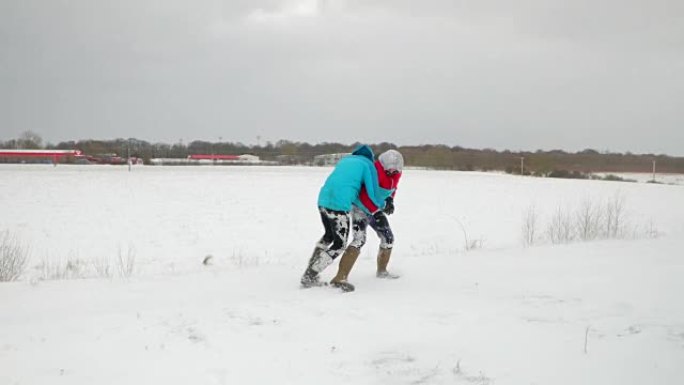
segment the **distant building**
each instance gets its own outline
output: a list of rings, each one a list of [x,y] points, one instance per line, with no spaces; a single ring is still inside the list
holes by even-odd
[[[28,150],[0,149],[0,163],[52,163],[56,165],[57,163],[64,162],[79,164],[95,164],[124,165],[130,162],[131,165],[143,165],[143,159],[136,157],[127,158],[118,156],[117,154],[107,154],[87,155],[78,150]]]
[[[240,161],[241,157],[237,155],[231,155],[211,154],[195,154],[187,156],[187,159],[196,160],[212,160],[212,161],[216,160],[235,161]]]
[[[47,150],[5,149],[0,149],[0,162],[7,163],[52,163],[56,164],[69,158],[73,159],[83,156],[80,150]]]
[[[335,153],[333,154],[326,154],[314,156],[313,165],[318,166],[332,166],[336,164],[339,160],[351,153]]]
[[[154,158],[150,159],[150,164],[155,165],[249,165],[264,164],[267,162],[262,162],[258,156],[248,154],[238,155],[203,154],[194,154],[189,156],[186,158]]]

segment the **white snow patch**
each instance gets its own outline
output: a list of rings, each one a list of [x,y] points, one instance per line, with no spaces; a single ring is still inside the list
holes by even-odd
[[[397,241],[389,268],[403,276],[398,280],[375,279],[376,238],[372,233],[350,277],[358,291],[345,295],[328,288],[299,289],[299,278],[322,231],[315,203],[318,190],[330,169],[289,167],[139,168],[129,173],[125,167],[0,165],[0,230],[10,230],[31,246],[31,267],[22,281],[0,284],[0,383],[101,384],[141,383],[426,384],[621,384],[675,383],[684,377],[684,282],[684,261],[680,255],[684,244],[684,190],[677,186],[528,178],[493,174],[406,170],[396,200],[397,213],[390,217]],[[631,224],[653,221],[663,235],[655,239],[626,239],[523,248],[520,239],[524,211],[532,203],[540,213],[550,215],[558,206],[575,207],[587,199],[608,199],[618,192],[624,196]],[[130,277],[40,281],[38,267],[44,258],[88,261],[106,257],[114,259],[134,249],[136,267]],[[483,239],[483,248],[466,252],[459,220],[472,239]],[[333,264],[322,275],[329,280],[336,270]],[[208,254],[213,256],[211,266],[201,263]]]

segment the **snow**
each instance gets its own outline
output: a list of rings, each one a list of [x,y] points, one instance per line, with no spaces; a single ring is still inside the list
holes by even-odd
[[[265,384],[620,384],[679,383],[684,377],[684,281],[684,204],[684,188],[678,186],[579,180],[540,179],[497,174],[406,170],[396,198],[396,212],[390,219],[397,240],[389,270],[402,274],[399,280],[377,280],[373,274],[378,241],[372,233],[350,277],[358,291],[344,294],[328,288],[300,289],[297,281],[322,230],[315,205],[318,189],[331,169],[299,167],[147,167],[89,166],[0,165],[0,231],[9,230],[31,247],[31,261],[22,281],[0,284],[0,383],[5,384],[188,384]],[[524,213],[532,206],[539,215],[539,232],[557,209],[571,211],[585,202],[612,202],[618,197],[624,202],[629,238],[523,247],[521,231]],[[135,270],[130,278],[98,276],[93,267],[98,262],[116,270],[119,257],[135,257]],[[45,279],[48,274],[75,261],[77,279]],[[479,248],[466,250],[465,238],[479,241]],[[657,228],[658,238],[646,236],[645,228]],[[337,268],[333,265],[323,273],[329,280]],[[201,264],[206,255],[213,255],[210,266]]]

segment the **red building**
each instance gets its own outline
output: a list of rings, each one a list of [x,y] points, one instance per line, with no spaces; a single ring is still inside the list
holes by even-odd
[[[0,159],[6,161],[15,161],[20,162],[28,160],[49,160],[56,164],[57,163],[64,160],[69,157],[74,158],[82,157],[82,154],[80,150],[32,150],[10,149],[0,149]]]

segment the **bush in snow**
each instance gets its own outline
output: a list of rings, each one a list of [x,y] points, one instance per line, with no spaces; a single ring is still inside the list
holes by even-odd
[[[73,256],[71,256],[65,261],[60,258],[53,258],[48,255],[44,255],[42,262],[38,267],[40,274],[40,279],[45,280],[60,280],[85,278],[87,276],[88,264],[83,260]]]
[[[523,236],[523,244],[526,246],[531,246],[535,244],[538,238],[537,229],[538,216],[535,205],[530,205],[524,214],[523,219],[523,224],[522,228]]]
[[[552,244],[566,243],[571,242],[574,238],[574,229],[571,216],[564,210],[560,207],[558,207],[547,227],[546,233],[549,240]]]
[[[591,241],[601,236],[601,225],[603,217],[603,210],[601,205],[596,203],[589,199],[585,199],[575,213],[575,219],[577,238],[582,241]]]
[[[607,202],[604,207],[604,229],[603,237],[610,239],[624,237],[626,228],[625,217],[625,203],[624,198],[621,194],[616,194],[613,199]]]
[[[478,239],[472,239],[469,235],[464,225],[458,218],[451,216],[458,224],[462,232],[464,240],[464,250],[469,251],[483,248],[484,241],[482,238]]]
[[[121,247],[119,247],[118,262],[119,272],[122,278],[130,278],[133,274],[135,263],[135,250],[130,246],[129,246],[125,255],[122,251]]]
[[[16,237],[8,231],[0,232],[0,281],[13,281],[19,278],[22,274],[26,266],[28,259],[28,251],[19,241]]]
[[[589,199],[585,200],[574,210],[557,207],[544,229],[545,241],[555,244],[561,244],[576,241],[590,241],[598,239],[619,239],[628,237],[637,238],[655,238],[660,234],[652,222],[647,226],[630,226],[627,221],[627,212],[624,197],[618,193],[606,202],[599,202]],[[523,214],[523,222],[521,227],[523,244],[529,246],[537,243],[537,230],[538,216],[534,206],[530,206]]]
[[[61,280],[91,278],[110,278],[118,273],[121,278],[130,278],[133,274],[135,265],[136,257],[134,249],[130,246],[125,252],[119,247],[118,253],[114,258],[108,257],[104,257],[88,259],[82,259],[72,253],[67,259],[50,257],[48,254],[44,256],[41,263],[37,268],[40,274],[39,279],[44,280]]]
[[[95,273],[98,277],[105,278],[110,278],[112,275],[112,271],[111,262],[109,258],[105,257],[96,258],[91,261],[92,266]]]

